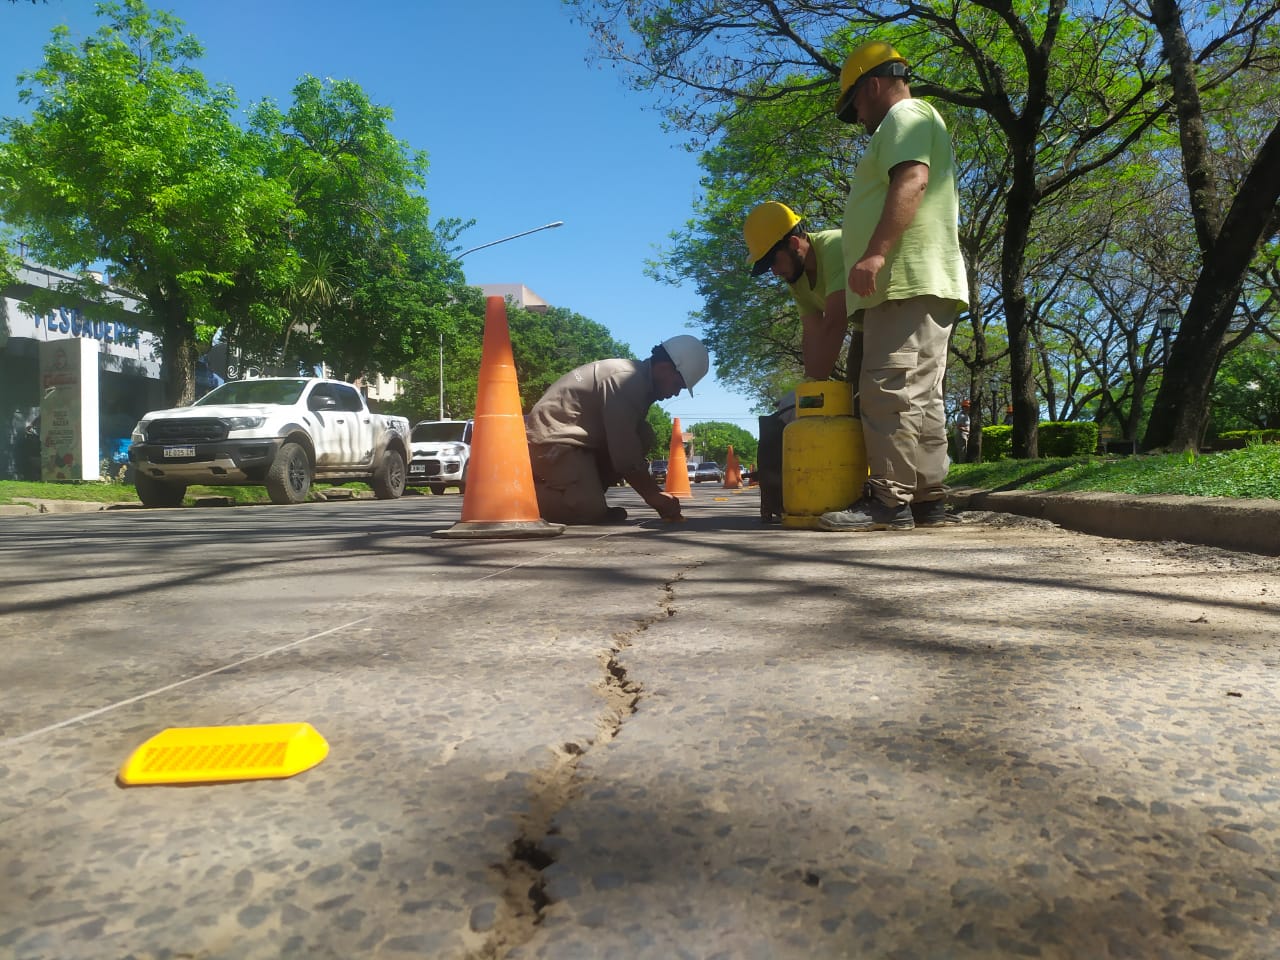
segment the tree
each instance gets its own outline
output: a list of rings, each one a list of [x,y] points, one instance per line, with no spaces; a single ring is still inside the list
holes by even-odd
[[[1280,429],[1280,351],[1275,342],[1255,337],[1248,346],[1233,351],[1224,358],[1217,375],[1212,394],[1212,419],[1214,429],[1219,433],[1231,430]]]
[[[348,80],[321,80],[308,75],[295,84],[290,110],[282,113],[271,101],[260,104],[253,110],[251,130],[260,141],[265,176],[285,183],[295,211],[279,225],[279,237],[297,257],[298,272],[265,294],[279,306],[283,323],[274,326],[277,343],[298,335],[322,347],[324,360],[340,377],[351,378],[396,370],[458,325],[463,277],[460,265],[445,249],[462,224],[447,220],[432,230],[424,194],[427,158],[390,134],[391,109],[373,104],[358,83]],[[273,328],[245,314],[233,335],[244,339],[256,327]],[[262,310],[263,294],[252,300]]]
[[[614,340],[607,327],[566,308],[553,306],[537,311],[522,309],[508,302],[508,318],[523,408],[527,412],[553,382],[574,368],[593,361],[611,358],[635,359],[629,347]]]
[[[775,119],[786,116],[782,104],[819,98],[829,107],[844,53],[868,35],[893,42],[916,68],[912,92],[947,102],[959,115],[950,127],[979,126],[1007,171],[1001,187],[998,259],[999,306],[1008,336],[1016,455],[1035,455],[1038,412],[1035,369],[1038,318],[1030,298],[1028,264],[1038,231],[1071,209],[1070,194],[1081,184],[1151,143],[1169,114],[1168,74],[1158,32],[1121,0],[1069,10],[1066,0],[1014,5],[1002,0],[957,4],[939,2],[830,4],[819,0],[739,0],[735,3],[687,3],[670,0],[566,0],[595,33],[601,56],[622,66],[636,86],[661,93],[669,120],[701,147],[729,130],[747,112],[766,111]],[[1274,57],[1275,0],[1235,0],[1212,10],[1212,18],[1198,34],[1202,57],[1222,60],[1221,69],[1208,80],[1226,92],[1236,71]],[[738,169],[728,174],[737,184],[768,183],[768,169],[789,156],[774,147],[789,140],[827,158],[838,157],[843,145],[828,140],[822,127],[778,124],[754,154],[737,150]],[[1274,196],[1252,189],[1254,221],[1273,216]],[[1231,249],[1217,257],[1237,276],[1250,259],[1245,248]],[[1274,175],[1280,164],[1260,155],[1252,170]]]
[[[670,451],[670,442],[674,424],[672,419],[665,409],[655,403],[649,409],[646,419],[654,434],[654,443],[646,455],[649,460],[664,460],[668,458]]]
[[[727,464],[727,449],[731,445],[740,463],[749,464],[756,462],[758,451],[758,440],[743,428],[731,423],[715,421],[707,421],[693,425],[690,430],[694,437],[694,449],[698,455],[705,459],[713,460],[723,466]]]
[[[1150,18],[1160,32],[1170,73],[1184,173],[1202,265],[1171,352],[1164,379],[1155,401],[1144,442],[1145,447],[1197,448],[1210,413],[1209,396],[1246,276],[1263,242],[1280,231],[1280,121],[1271,126],[1253,160],[1238,181],[1233,196],[1223,160],[1214,150],[1201,93],[1214,91],[1236,73],[1263,70],[1272,89],[1276,70],[1275,21],[1280,12],[1274,2],[1240,2],[1235,8],[1236,18],[1195,57],[1176,0],[1149,0]],[[1274,116],[1274,98],[1271,109],[1257,110],[1263,117]],[[1271,44],[1263,41],[1269,29]]]
[[[196,344],[223,324],[217,298],[240,271],[255,269],[270,273],[280,265],[267,261],[277,249],[260,250],[256,240],[286,213],[290,199],[277,182],[261,176],[251,144],[231,119],[236,100],[228,89],[212,89],[190,63],[203,52],[171,14],[149,11],[141,0],[100,6],[105,23],[93,37],[76,47],[64,26],[55,29],[40,69],[21,77],[20,99],[35,106],[30,122],[9,119],[0,124],[0,217],[18,229],[33,256],[67,270],[102,264],[115,284],[137,294],[162,346],[162,373],[169,403],[187,402],[193,397]],[[104,301],[104,291],[86,275],[72,292],[87,302]],[[55,306],[60,294],[53,291],[36,308]]]

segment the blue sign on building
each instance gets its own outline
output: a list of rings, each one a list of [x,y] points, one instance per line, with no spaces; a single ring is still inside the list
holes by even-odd
[[[85,318],[80,308],[69,308],[61,307],[43,316],[35,317],[35,325],[38,329],[43,324],[46,329],[51,332],[91,338],[109,343],[136,344],[140,331],[138,327],[114,321],[92,320]]]

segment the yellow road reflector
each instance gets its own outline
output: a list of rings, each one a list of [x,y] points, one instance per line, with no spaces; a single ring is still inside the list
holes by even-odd
[[[723,496],[716,496],[718,497],[713,497],[713,501],[720,502],[727,502],[730,498]]]
[[[316,765],[326,757],[329,749],[327,742],[308,722],[166,729],[139,746],[120,770],[119,781],[124,785],[202,783],[291,777]]]

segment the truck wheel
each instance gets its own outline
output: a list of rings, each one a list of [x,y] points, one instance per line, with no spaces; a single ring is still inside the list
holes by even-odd
[[[437,484],[430,484],[429,488],[434,496],[444,496],[445,485],[436,483]]]
[[[135,490],[141,503],[148,508],[181,506],[186,490],[186,484],[166,483],[141,472],[137,472],[134,478]]]
[[[383,453],[379,466],[375,469],[370,483],[377,499],[398,499],[404,491],[407,477],[404,458],[398,451],[389,449]]]
[[[464,467],[461,479],[458,485],[459,495],[465,495],[468,470],[469,464]]]
[[[286,442],[280,448],[269,469],[265,478],[265,484],[271,501],[276,504],[297,504],[306,500],[312,481],[312,471],[307,453],[301,445],[293,442]]]

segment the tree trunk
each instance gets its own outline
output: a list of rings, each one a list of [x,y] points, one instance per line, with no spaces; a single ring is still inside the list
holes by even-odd
[[[164,384],[166,403],[171,406],[189,405],[195,398],[195,363],[197,359],[197,347],[193,327],[187,311],[179,304],[158,295],[147,299],[159,319],[162,355],[161,379]]]
[[[1025,254],[1034,207],[1034,144],[1015,145],[1011,140],[1011,150],[1014,154],[1012,180],[1006,200],[1006,230],[1001,253],[1001,286],[1009,343],[1011,390],[1010,401],[1013,407],[1012,457],[1019,459],[1038,458],[1038,407],[1033,370],[1033,356],[1029,325],[1029,313],[1025,288]]]
[[[1215,157],[1205,128],[1193,61],[1176,0],[1151,0],[1152,20],[1160,31],[1173,85],[1184,171],[1197,238],[1202,254],[1202,266],[1185,315],[1172,346],[1163,381],[1156,397],[1143,443],[1143,448],[1197,449],[1209,418],[1209,397],[1221,357],[1222,347],[1239,295],[1243,278],[1272,223],[1280,193],[1280,123],[1273,127],[1238,190],[1224,218]]]
[[[1144,448],[1197,449],[1209,416],[1208,399],[1221,357],[1221,349],[1238,301],[1243,278],[1273,220],[1275,206],[1280,200],[1280,123],[1275,124],[1234,199],[1215,241],[1207,252],[1186,315],[1173,342],[1165,378],[1158,392],[1143,444]]]

